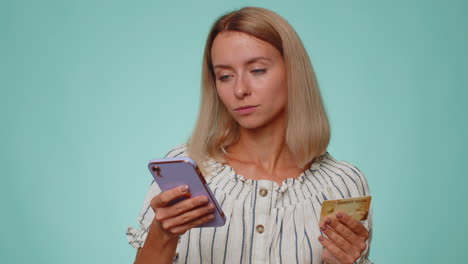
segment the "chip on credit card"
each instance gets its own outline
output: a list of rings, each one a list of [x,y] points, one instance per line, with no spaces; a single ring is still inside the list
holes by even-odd
[[[353,218],[359,221],[367,219],[371,200],[371,196],[366,196],[362,197],[357,197],[344,199],[332,200],[323,201],[322,206],[320,219],[319,226],[323,223],[327,217],[335,217],[336,213],[341,211],[349,215]]]

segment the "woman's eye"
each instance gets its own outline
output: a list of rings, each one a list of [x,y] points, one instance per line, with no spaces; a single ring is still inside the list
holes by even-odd
[[[218,79],[218,80],[223,81],[227,81],[229,79],[230,75],[221,75],[223,76],[219,76]]]
[[[266,69],[255,69],[251,71],[252,73],[256,75],[260,75],[266,72]]]

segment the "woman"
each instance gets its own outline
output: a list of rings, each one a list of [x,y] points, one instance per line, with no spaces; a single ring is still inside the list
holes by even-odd
[[[211,189],[220,203],[227,218],[226,225],[218,228],[192,228],[212,219],[213,206],[207,203],[205,197],[190,197],[190,190],[183,186],[161,193],[153,181],[138,219],[141,230],[129,227],[127,234],[130,244],[138,249],[136,263],[279,263],[290,261],[297,263],[371,263],[368,259],[371,231],[372,211],[366,221],[358,222],[342,212],[319,227],[318,218],[323,200],[365,196],[370,194],[363,174],[351,164],[334,160],[326,151],[330,136],[329,125],[309,58],[297,34],[282,17],[266,9],[247,7],[222,16],[214,24],[209,34],[205,49],[202,77],[202,104],[196,127],[188,144],[180,146],[169,152],[168,157],[189,156],[199,164]],[[170,207],[169,201],[182,196],[191,198]]]

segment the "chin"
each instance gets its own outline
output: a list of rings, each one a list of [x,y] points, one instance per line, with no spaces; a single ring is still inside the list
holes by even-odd
[[[236,120],[239,126],[245,129],[247,129],[251,130],[260,128],[265,126],[266,124],[266,122],[256,119],[258,120]]]
[[[272,125],[285,116],[277,115],[252,115],[250,116],[246,116],[234,118],[240,127],[251,130],[258,129],[265,127],[269,125]]]

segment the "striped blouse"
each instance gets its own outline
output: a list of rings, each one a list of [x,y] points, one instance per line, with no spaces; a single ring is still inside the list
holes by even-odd
[[[310,168],[302,173],[297,179],[291,178],[284,180],[280,186],[275,182],[268,180],[251,180],[239,175],[228,165],[212,160],[207,161],[205,165],[210,173],[205,178],[221,206],[226,218],[226,223],[223,227],[207,228],[192,228],[180,237],[173,263],[324,263],[321,257],[323,248],[317,237],[322,234],[318,223],[320,215],[321,205],[324,200],[356,197],[370,195],[368,185],[364,175],[355,167],[349,163],[335,160],[327,153],[314,161]],[[135,248],[143,247],[154,213],[150,206],[151,199],[160,192],[157,184],[153,181],[137,219],[139,225],[138,229],[129,226],[126,233],[129,244]],[[373,263],[368,259],[370,242],[372,238],[372,210],[370,210],[367,220],[361,222],[369,230],[370,236],[367,242],[367,248],[356,263]],[[179,157],[186,156],[186,145],[182,145],[168,152],[167,157]]]

